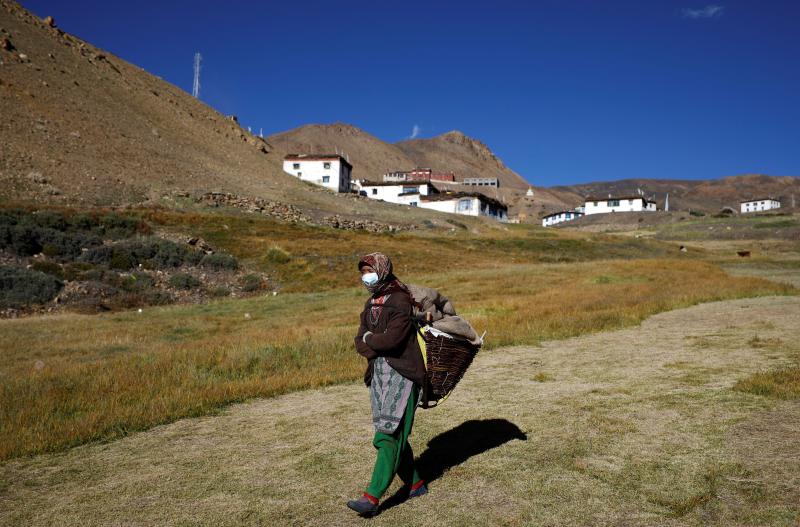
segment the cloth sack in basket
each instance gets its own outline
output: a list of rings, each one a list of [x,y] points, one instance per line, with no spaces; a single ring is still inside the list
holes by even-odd
[[[457,315],[454,306],[448,298],[432,288],[411,284],[407,284],[414,300],[422,305],[422,309],[416,308],[414,314],[416,318],[426,312],[430,313],[433,327],[452,336],[465,339],[475,346],[480,346],[483,341],[468,321]]]

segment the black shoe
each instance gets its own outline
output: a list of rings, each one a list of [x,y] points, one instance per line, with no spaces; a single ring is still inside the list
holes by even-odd
[[[351,500],[347,502],[347,506],[359,514],[359,516],[366,517],[373,517],[378,511],[378,504],[374,503],[365,496],[363,496],[356,500]]]
[[[417,488],[413,490],[410,490],[408,497],[408,499],[410,499],[422,496],[428,493],[428,489],[426,484],[423,483],[422,485]]]

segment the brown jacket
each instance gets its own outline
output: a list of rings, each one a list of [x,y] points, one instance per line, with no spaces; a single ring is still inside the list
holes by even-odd
[[[369,360],[364,377],[365,384],[369,386],[372,378],[373,364],[375,358],[382,356],[386,358],[389,365],[399,373],[419,386],[425,385],[425,367],[416,335],[416,327],[412,320],[412,305],[409,296],[400,292],[391,294],[384,305],[376,324],[372,325],[369,316],[371,305],[369,299],[362,312],[359,330],[355,338],[356,351]],[[368,330],[372,332],[364,343],[363,336]]]

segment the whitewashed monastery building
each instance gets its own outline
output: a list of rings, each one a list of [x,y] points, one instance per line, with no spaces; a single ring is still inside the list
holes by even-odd
[[[459,192],[441,192],[420,197],[421,207],[438,211],[471,216],[486,216],[502,222],[508,222],[507,206],[499,201],[479,193]]]
[[[762,198],[753,200],[743,201],[740,203],[741,213],[763,211],[780,208],[781,204],[779,200],[772,198]]]
[[[547,215],[542,218],[542,227],[548,227],[560,223],[573,220],[582,217],[584,214],[581,212],[574,210],[568,211],[561,211],[553,213]]]
[[[508,221],[507,206],[499,201],[477,192],[460,192],[440,191],[429,181],[404,181],[394,182],[390,181],[376,182],[364,180],[354,182],[355,187],[361,195],[371,198],[393,203],[419,207],[449,213],[473,216],[486,216],[502,222]]]
[[[606,198],[590,197],[586,197],[584,205],[584,213],[588,215],[601,213],[622,212],[657,211],[655,201],[650,200],[642,196],[623,196],[621,197],[610,197]]]
[[[337,192],[348,193],[351,189],[351,181],[352,165],[343,157],[337,154],[290,154],[284,157],[283,168],[285,172],[302,180],[328,188]]]
[[[429,181],[386,182],[373,182],[364,180],[355,182],[355,186],[361,195],[374,199],[381,200],[392,203],[403,204],[413,206],[420,206],[420,196],[426,196],[437,191]]]

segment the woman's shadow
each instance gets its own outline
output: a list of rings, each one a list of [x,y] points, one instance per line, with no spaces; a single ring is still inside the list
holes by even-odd
[[[442,476],[447,470],[464,462],[471,457],[485,452],[512,440],[527,440],[527,435],[514,424],[504,419],[468,420],[467,421],[435,437],[429,441],[427,449],[415,460],[416,467],[421,477],[428,483],[432,482]],[[402,503],[407,500],[408,488],[402,488],[381,504],[381,511],[384,511]]]

